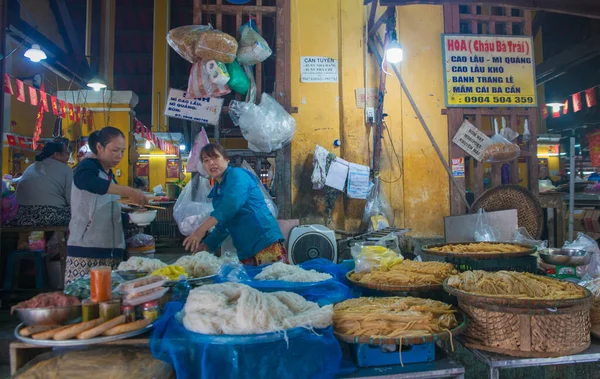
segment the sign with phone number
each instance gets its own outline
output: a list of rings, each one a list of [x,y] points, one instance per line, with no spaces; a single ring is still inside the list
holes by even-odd
[[[533,43],[531,37],[513,36],[490,36],[456,35],[444,34],[442,38],[444,61],[446,107],[488,107],[492,106],[513,107],[529,107],[537,105],[535,80],[535,62],[533,56]]]

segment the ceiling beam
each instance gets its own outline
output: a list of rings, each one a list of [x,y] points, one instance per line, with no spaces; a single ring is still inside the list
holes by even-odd
[[[575,66],[600,55],[600,34],[586,40],[562,52],[547,59],[536,66],[536,84],[540,85],[556,78],[566,73]]]
[[[416,4],[423,4],[444,5],[449,4],[472,5],[486,5],[502,7],[510,7],[523,8],[535,10],[543,10],[552,12],[561,13],[584,17],[600,19],[600,1],[596,0],[497,0],[380,0],[380,5],[385,6],[396,6]]]
[[[50,0],[50,4],[59,28],[65,39],[70,50],[69,52],[74,56],[77,62],[88,70],[90,69],[87,61],[85,58],[85,53],[84,49],[80,44],[69,10],[64,0]]]

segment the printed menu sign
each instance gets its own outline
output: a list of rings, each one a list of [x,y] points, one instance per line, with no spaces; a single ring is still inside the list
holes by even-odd
[[[169,88],[167,103],[164,112],[166,116],[203,123],[214,125],[218,124],[219,118],[223,104],[224,99],[207,97],[203,98],[185,98],[185,91]]]
[[[167,159],[166,162],[166,178],[179,178],[179,159]]]
[[[301,82],[313,82],[311,83],[325,82],[338,83],[338,61],[331,58],[315,56],[305,56],[300,58]]]
[[[442,38],[443,61],[445,80],[446,107],[488,107],[492,106],[513,107],[529,107],[536,106],[535,61],[533,55],[533,42],[531,37],[515,36],[495,36],[449,35],[444,34]]]

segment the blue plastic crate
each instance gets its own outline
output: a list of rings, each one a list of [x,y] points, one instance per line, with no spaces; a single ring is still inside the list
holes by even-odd
[[[402,363],[397,345],[395,351],[390,351],[384,350],[384,346],[380,345],[356,344],[351,344],[350,347],[359,367],[373,367],[404,364],[430,362],[435,360],[435,342],[407,346],[403,345],[401,346]],[[386,349],[390,346],[386,344]]]

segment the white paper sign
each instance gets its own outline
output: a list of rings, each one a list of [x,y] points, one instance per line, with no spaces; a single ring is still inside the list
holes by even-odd
[[[359,109],[364,109],[366,102],[366,107],[370,107],[374,108],[377,107],[379,98],[378,95],[378,88],[368,88],[365,96],[365,88],[355,88],[356,106]]]
[[[340,191],[344,191],[349,168],[348,166],[348,162],[338,157],[335,161],[332,161],[326,178],[325,185],[336,189]]]
[[[485,149],[490,143],[490,138],[478,129],[467,120],[465,120],[454,137],[452,141],[458,146],[481,163]]]
[[[323,82],[338,83],[338,61],[331,58],[315,56],[305,56],[300,58],[301,82],[310,82],[314,83]]]
[[[210,97],[191,99],[185,98],[185,91],[170,88],[164,112],[166,116],[214,125],[217,125],[223,104],[224,99],[220,98],[210,98]]]
[[[355,199],[366,199],[370,189],[370,183],[369,179],[370,171],[369,167],[352,163],[349,163],[349,169],[348,180],[347,193],[348,197]]]

